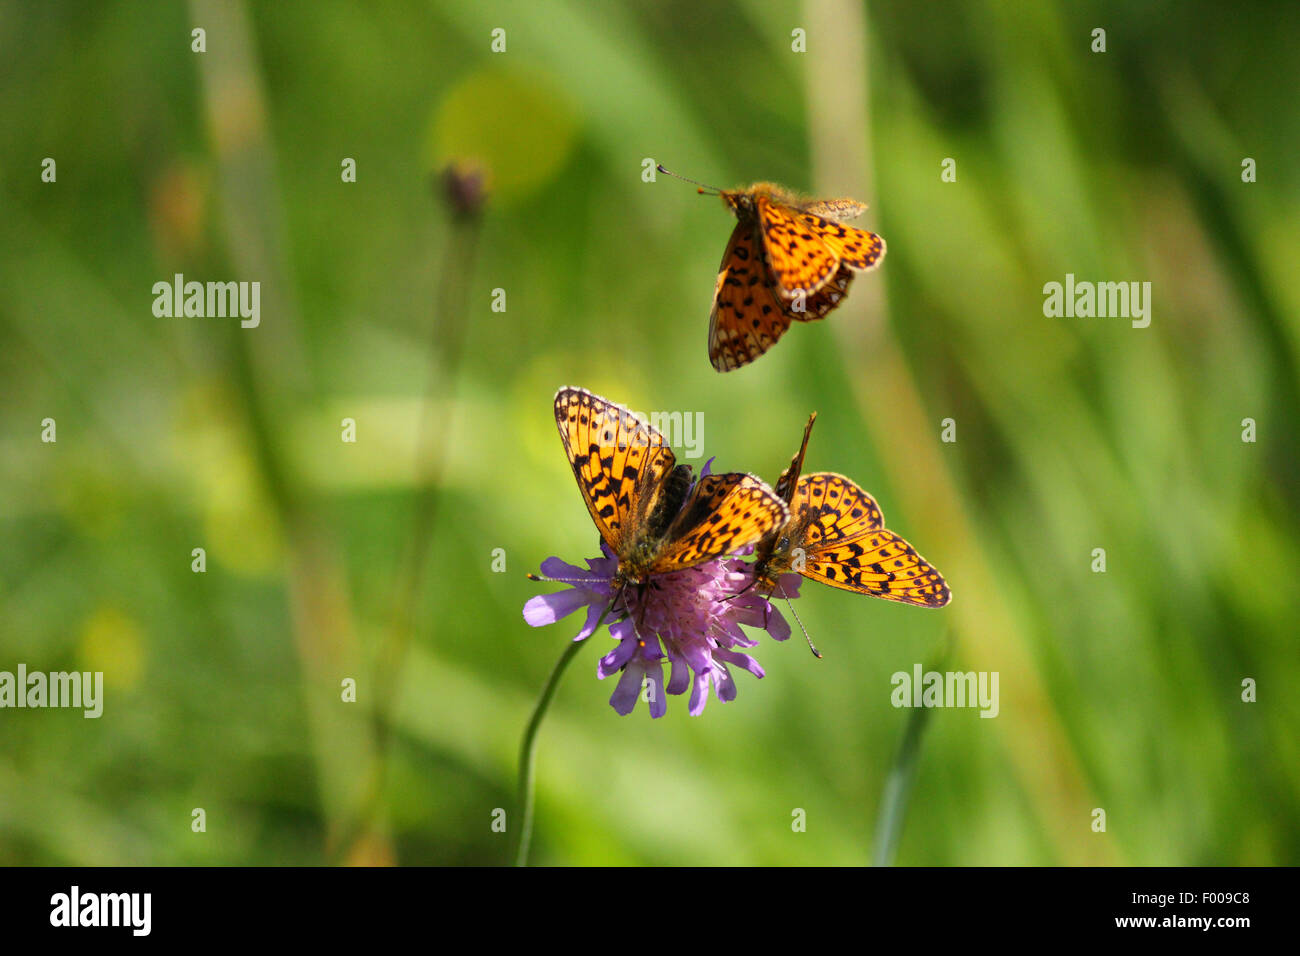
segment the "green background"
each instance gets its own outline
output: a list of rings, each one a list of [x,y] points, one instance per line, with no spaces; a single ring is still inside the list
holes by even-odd
[[[533,630],[519,612],[540,588],[523,577],[552,553],[577,563],[597,547],[550,417],[555,388],[578,384],[637,409],[703,412],[706,455],[774,481],[817,409],[807,467],[848,474],[875,494],[889,522],[947,575],[955,599],[940,612],[894,605],[808,584],[797,607],[826,658],[761,636],[762,681],[738,673],[739,699],[691,719],[675,696],[666,718],[617,717],[593,671],[608,635],[577,656],[540,736],[535,862],[553,864],[864,864],[884,854],[875,829],[910,713],[890,706],[890,674],[949,654],[947,668],[1000,673],[1001,715],[934,710],[921,737],[896,860],[908,864],[1300,864],[1300,656],[1297,652],[1300,197],[1296,4],[719,2],[197,3],[0,3],[0,670],[103,670],[107,701],[99,721],[65,710],[0,710],[0,864],[503,863],[509,835],[492,831],[494,807],[514,822],[515,750],[530,707],[577,621]],[[862,223],[887,238],[888,255],[827,321],[797,328],[755,365],[718,376],[705,355],[709,297],[731,219],[719,203],[672,179],[642,180],[644,159],[725,187],[760,179],[870,202]],[[152,315],[152,284],[180,272],[190,279],[261,281],[261,324]],[[1152,322],[1044,317],[1042,286],[1065,278],[1153,283]],[[489,168],[492,191],[480,220],[454,224],[431,176],[453,158]],[[357,680],[358,703],[340,702],[342,679]],[[57,183],[40,181],[42,158],[57,159]],[[57,420],[57,443],[40,442],[42,419]],[[357,183],[341,182],[342,158],[357,160]],[[1242,158],[1256,160],[1259,182],[1242,183]],[[193,27],[205,28],[207,53],[190,51]],[[206,548],[207,573],[191,572],[193,548]],[[1243,678],[1258,681],[1258,702],[1241,701]]]

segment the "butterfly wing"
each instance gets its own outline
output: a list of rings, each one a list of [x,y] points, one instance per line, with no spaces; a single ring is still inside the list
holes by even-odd
[[[831,199],[815,201],[805,204],[803,210],[814,215],[829,219],[842,220],[855,218],[861,215],[867,208],[867,204],[848,198]]]
[[[804,235],[815,235],[835,258],[839,267],[859,271],[869,270],[879,264],[885,253],[885,241],[878,235],[807,211],[796,214],[796,220]]]
[[[636,532],[644,528],[676,459],[664,436],[625,408],[583,389],[564,387],[557,392],[554,405],[557,428],[585,502],[598,531],[614,553],[622,557]]]
[[[893,532],[882,530],[871,538],[840,542],[808,553],[802,572],[806,577],[843,589],[884,599],[924,607],[942,607],[950,602],[951,593],[940,573],[914,550],[908,542]]]
[[[951,593],[941,574],[902,537],[884,528],[883,517],[874,499],[850,479],[831,473],[817,473],[801,478],[793,508],[810,519],[803,533],[805,556],[802,575],[838,588],[898,602],[927,607],[941,607],[950,602]]]
[[[805,298],[803,310],[796,310],[797,301],[782,304],[786,314],[792,320],[808,322],[822,319],[837,306],[847,294],[849,286],[856,274],[851,268],[842,265],[832,280],[815,293]]]
[[[784,523],[788,516],[787,505],[762,481],[750,474],[728,473],[701,477],[669,531],[666,540],[651,569],[653,573],[662,573],[694,566],[738,551],[754,544]]]
[[[789,505],[793,500],[801,473],[807,446],[812,428],[815,422],[817,413],[813,411],[807,421],[800,449],[792,459],[790,466],[782,473],[774,489],[777,495]]]
[[[748,364],[769,349],[789,329],[790,317],[774,288],[763,258],[763,254],[752,223],[741,220],[734,229],[721,262],[709,325],[709,358],[716,370],[723,372]]]
[[[785,301],[751,228],[742,222],[734,231],[720,270],[709,326],[709,357],[716,370],[725,372],[750,363],[769,349],[788,329],[791,321],[811,322],[825,318],[844,298],[856,272],[843,265],[833,279],[816,292],[805,297],[799,310],[799,300]]]
[[[851,480],[839,474],[822,472],[805,475],[799,480],[796,494],[791,503],[792,512],[800,513],[806,508],[812,512],[813,519],[809,527],[804,547],[811,548],[823,543],[858,537],[884,528],[883,516],[873,497]]]
[[[764,537],[755,547],[753,568],[755,579],[770,588],[775,585],[776,578],[788,567],[789,541],[796,538],[802,540],[801,524],[804,519],[793,505],[809,438],[817,413],[813,411],[807,421],[801,445],[788,467],[780,476],[774,489],[775,493],[789,508],[788,519]]]
[[[849,228],[829,220],[803,213],[761,192],[754,199],[768,265],[783,298],[789,300],[801,293],[809,297],[831,281],[840,267],[839,255],[820,237],[825,228],[816,224],[825,222],[841,229]]]

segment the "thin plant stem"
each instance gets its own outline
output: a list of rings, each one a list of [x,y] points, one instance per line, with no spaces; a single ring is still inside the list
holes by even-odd
[[[896,857],[919,763],[922,739],[930,717],[930,708],[914,706],[908,718],[898,753],[886,779],[876,826],[873,860],[873,866],[893,866]],[[952,652],[953,637],[951,631],[938,658],[925,667],[924,671],[945,671]]]
[[[391,624],[374,666],[375,699],[384,702],[371,715],[376,757],[369,770],[363,806],[355,822],[358,829],[379,814],[385,784],[392,715],[397,685],[413,637],[417,604],[433,536],[446,452],[447,419],[434,405],[439,387],[446,398],[453,395],[465,340],[468,287],[474,271],[482,218],[474,212],[456,211],[455,200],[438,282],[429,342],[431,374],[421,404],[419,430],[416,437],[417,485],[406,551],[398,566]]]
[[[915,707],[909,716],[897,757],[888,774],[878,816],[874,843],[873,866],[892,866],[896,856],[919,762],[920,744],[930,712],[926,707]]]
[[[411,521],[411,533],[404,562],[399,574],[390,636],[380,663],[377,682],[382,700],[388,699],[410,643],[416,608],[432,539],[446,454],[447,419],[436,407],[432,380],[424,398],[417,442],[417,465],[422,469]],[[435,353],[441,351],[442,385],[445,396],[453,394],[456,374],[459,368],[465,332],[465,318],[468,284],[472,275],[480,230],[480,220],[475,216],[453,221],[439,286],[438,319],[434,324],[431,345]]]
[[[515,866],[526,866],[531,842],[534,796],[534,768],[537,735],[563,673],[580,648],[587,643],[597,633],[613,606],[612,602],[602,613],[588,638],[580,641],[571,641],[555,665],[526,727],[522,738],[518,766],[518,800],[520,820],[516,849],[513,855]]]

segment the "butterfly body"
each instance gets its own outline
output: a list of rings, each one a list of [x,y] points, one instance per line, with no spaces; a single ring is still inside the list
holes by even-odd
[[[650,511],[642,533],[627,537],[619,554],[619,572],[615,579],[616,586],[627,584],[644,584],[652,572],[661,553],[675,517],[680,513],[692,485],[692,468],[683,464],[671,468],[661,487],[651,491]]]
[[[790,572],[795,564],[794,550],[804,539],[811,517],[804,508],[798,516],[793,516],[789,522],[763,546],[755,563],[754,580],[760,594],[771,595],[775,590],[782,575]]]
[[[760,592],[769,595],[775,590],[781,575],[789,572],[795,563],[794,549],[804,540],[812,517],[809,509],[803,507],[797,511],[791,510],[785,524],[771,533],[756,546],[753,579]],[[790,507],[795,499],[807,446],[817,413],[813,411],[808,419],[800,447],[787,468],[780,476],[775,487],[775,493]]]
[[[679,465],[663,434],[627,409],[583,389],[561,388],[555,397],[555,416],[559,433],[585,502],[603,541],[619,560],[614,582],[616,592],[629,585],[645,585],[651,576],[695,566],[753,545],[787,520],[787,506],[761,479],[742,473],[706,474],[693,482],[690,465]]]
[[[794,321],[814,321],[823,318],[842,301],[856,273],[876,267],[885,252],[884,239],[873,233],[842,224],[842,220],[860,215],[866,205],[851,199],[805,200],[772,183],[758,183],[744,189],[718,191],[737,221],[720,265],[710,319],[709,344],[710,361],[718,371],[728,371],[753,361],[771,347]]]
[[[951,593],[940,573],[900,536],[884,527],[883,516],[873,497],[846,476],[825,472],[801,475],[808,439],[816,414],[807,423],[801,447],[777,483],[776,492],[787,504],[790,513],[785,523],[762,540],[755,550],[754,581],[761,593],[770,594],[778,587],[780,575],[793,571],[834,587],[915,606],[942,607],[950,601]]]

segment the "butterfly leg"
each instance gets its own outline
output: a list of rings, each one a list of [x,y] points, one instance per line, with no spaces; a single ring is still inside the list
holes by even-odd
[[[729,601],[733,600],[741,596],[755,586],[756,580],[751,578],[750,583],[745,586],[742,590],[726,597],[724,600]]]
[[[649,580],[638,585],[638,598],[640,605],[637,624],[635,628],[640,645],[644,648],[645,642],[640,633],[643,627],[645,615],[648,603],[645,598],[646,592],[649,586]]]
[[[618,588],[613,597],[610,604],[611,613],[621,604],[622,606],[621,617],[627,617],[628,611],[625,595],[627,585],[624,581]]]

